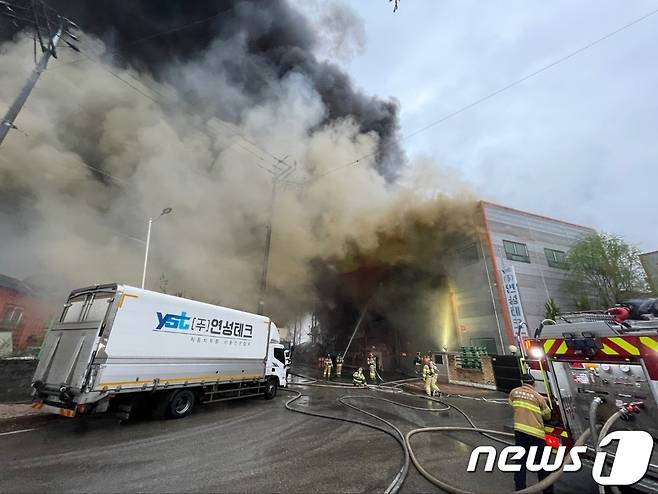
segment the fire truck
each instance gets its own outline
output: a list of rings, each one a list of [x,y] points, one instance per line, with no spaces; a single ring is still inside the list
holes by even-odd
[[[658,318],[650,317],[640,320],[618,322],[613,315],[602,313],[581,313],[562,315],[558,321],[547,320],[535,331],[534,338],[519,336],[525,368],[536,378],[537,390],[545,395],[553,411],[551,419],[546,422],[546,444],[555,447],[562,445],[570,447],[587,428],[594,432],[587,444],[590,459],[594,457],[598,427],[619,410],[621,419],[615,422],[611,430],[643,430],[652,435],[655,444],[658,440]],[[643,479],[633,487],[645,492],[658,492],[658,448],[654,447],[648,470]],[[614,452],[602,447],[610,464],[614,461]]]

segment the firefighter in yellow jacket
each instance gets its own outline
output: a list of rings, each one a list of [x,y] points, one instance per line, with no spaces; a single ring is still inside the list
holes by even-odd
[[[363,373],[363,370],[360,366],[353,374],[353,384],[354,386],[365,387],[366,385],[366,379]]]
[[[430,361],[424,365],[422,375],[425,386],[425,391],[428,396],[433,396],[441,391],[436,384],[438,378],[437,373],[438,368]]]
[[[509,395],[509,404],[513,407],[514,417],[515,445],[524,447],[526,454],[519,461],[522,469],[514,474],[515,487],[517,491],[526,488],[526,456],[530,446],[537,446],[541,452],[545,444],[544,419],[550,418],[551,411],[547,404],[545,399],[534,387],[535,379],[529,374],[525,374],[522,378],[522,386],[513,389]],[[541,469],[538,473],[539,482],[550,473],[546,471]],[[553,487],[549,487],[542,492],[549,494],[553,493]]]
[[[336,355],[336,378],[340,378],[342,374],[342,369],[344,361],[344,360],[341,354]]]
[[[376,366],[377,362],[375,357],[370,351],[367,356],[367,363],[369,370],[370,379],[375,381],[376,377]]]
[[[328,380],[331,376],[331,372],[333,365],[333,363],[330,354],[327,354],[327,355],[324,360],[324,365],[323,378]]]

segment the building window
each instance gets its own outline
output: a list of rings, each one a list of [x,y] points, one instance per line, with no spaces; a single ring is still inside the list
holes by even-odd
[[[12,305],[8,305],[5,309],[4,313],[1,320],[4,325],[11,326],[17,326],[20,322],[22,318],[23,312],[23,308],[16,306]]]
[[[503,240],[504,250],[505,250],[506,258],[510,260],[528,263],[530,263],[530,259],[528,250],[526,244],[515,242],[513,241]]]
[[[548,265],[551,267],[562,269],[567,269],[566,257],[566,253],[562,251],[553,249],[546,248],[544,249]]]
[[[495,341],[493,338],[471,338],[470,342],[473,347],[482,347],[486,349],[488,355],[497,355],[497,349]]]

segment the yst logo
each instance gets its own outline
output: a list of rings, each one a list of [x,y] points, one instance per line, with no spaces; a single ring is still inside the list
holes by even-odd
[[[637,482],[645,475],[649,465],[653,448],[653,437],[646,431],[613,431],[605,436],[600,443],[601,447],[607,446],[613,441],[618,441],[617,448],[609,474],[604,476],[603,471],[606,460],[607,453],[602,451],[597,452],[592,470],[592,477],[599,485],[631,485]],[[558,448],[553,462],[551,462],[551,448],[547,445],[541,453],[541,458],[538,458],[539,448],[532,446],[527,451],[526,467],[530,472],[545,471],[550,472],[558,470],[565,459],[566,447],[562,446]],[[497,467],[501,472],[519,472],[522,466],[517,462],[526,455],[525,449],[520,446],[509,446],[502,449],[498,456]],[[496,449],[492,446],[478,446],[471,454],[467,471],[472,472],[476,471],[480,454],[486,453],[485,472],[493,471],[497,453]],[[578,471],[582,466],[580,455],[586,452],[587,446],[575,446],[568,452],[572,463],[564,465],[564,472]]]
[[[191,326],[186,322],[191,319],[184,310],[179,314],[181,315],[168,313],[163,315],[161,312],[157,312],[158,324],[156,329],[169,328],[175,329],[188,330]]]

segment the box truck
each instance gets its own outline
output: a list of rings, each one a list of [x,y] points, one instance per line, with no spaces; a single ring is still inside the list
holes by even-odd
[[[148,408],[154,417],[180,418],[189,414],[196,403],[221,401],[257,395],[273,399],[279,386],[286,386],[287,350],[280,344],[277,326],[267,317],[120,284],[107,284],[83,288],[72,291],[58,320],[47,333],[33,381],[33,407],[69,417],[84,414],[114,411],[122,418],[128,418],[136,408]]]

